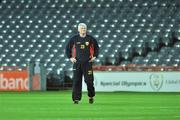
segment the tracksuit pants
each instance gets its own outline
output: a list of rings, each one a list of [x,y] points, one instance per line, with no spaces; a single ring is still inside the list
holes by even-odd
[[[76,61],[78,62],[74,63],[73,68],[73,83],[72,98],[73,102],[75,100],[81,100],[82,94],[82,77],[84,76],[85,83],[87,84],[88,96],[90,97],[94,97],[95,95],[95,90],[93,81],[94,81],[92,66],[92,62],[82,62]]]

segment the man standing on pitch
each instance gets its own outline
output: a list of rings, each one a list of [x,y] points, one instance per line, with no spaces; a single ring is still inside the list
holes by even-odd
[[[66,54],[67,56],[73,64],[73,84],[72,99],[76,105],[81,100],[82,92],[82,76],[84,75],[85,82],[87,85],[88,95],[89,99],[89,103],[92,104],[94,101],[93,97],[95,96],[95,90],[93,81],[94,81],[92,66],[94,60],[97,58],[99,49],[97,41],[91,36],[87,34],[87,25],[83,23],[80,23],[78,26],[78,30],[79,34],[72,37],[68,43],[66,47]]]

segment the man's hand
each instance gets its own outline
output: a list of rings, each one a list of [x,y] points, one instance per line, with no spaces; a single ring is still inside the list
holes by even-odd
[[[76,59],[72,57],[71,59],[70,57],[70,61],[73,63],[76,63],[77,60]]]
[[[92,57],[90,61],[88,62],[93,62],[96,58],[97,57]]]

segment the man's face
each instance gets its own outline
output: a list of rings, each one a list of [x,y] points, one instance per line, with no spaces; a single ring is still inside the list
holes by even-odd
[[[84,26],[81,26],[79,29],[79,33],[82,34],[86,34],[87,30],[88,29]]]

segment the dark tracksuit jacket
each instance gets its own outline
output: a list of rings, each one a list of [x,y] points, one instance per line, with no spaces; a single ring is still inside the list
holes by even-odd
[[[68,58],[74,57],[77,61],[73,66],[73,84],[72,99],[75,100],[81,100],[82,92],[82,75],[84,75],[85,83],[87,84],[88,96],[91,97],[95,96],[94,84],[93,83],[94,80],[92,66],[92,62],[89,62],[89,60],[93,57],[98,57],[99,49],[97,41],[92,36],[88,35],[85,35],[87,36],[83,38],[78,35],[76,35],[71,38],[66,47],[66,54]]]

